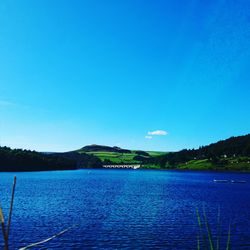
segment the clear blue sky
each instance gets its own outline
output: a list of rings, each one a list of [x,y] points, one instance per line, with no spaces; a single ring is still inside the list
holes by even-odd
[[[7,146],[45,151],[62,151],[76,149],[88,144],[118,145],[125,148],[169,151],[196,147],[229,137],[250,133],[250,0],[217,0],[205,1],[201,0],[143,1],[138,0],[110,1],[101,1],[25,0],[19,1],[1,0],[0,8],[0,143]],[[159,130],[167,131],[166,135],[162,132],[148,133]]]

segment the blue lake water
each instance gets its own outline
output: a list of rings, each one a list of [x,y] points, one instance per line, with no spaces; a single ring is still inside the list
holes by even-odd
[[[13,176],[17,175],[17,183],[10,238],[10,249],[15,249],[45,239],[62,230],[74,224],[78,225],[59,237],[34,249],[188,249],[197,249],[197,235],[199,231],[196,213],[197,207],[201,213],[204,207],[214,238],[217,234],[217,224],[218,210],[220,210],[220,249],[225,249],[229,224],[231,223],[231,239],[232,249],[250,249],[250,174],[238,173],[192,172],[141,170],[79,170],[75,171],[40,172],[30,173],[0,173],[0,200],[4,213],[8,212]],[[247,180],[246,184],[214,183],[212,179]],[[1,237],[0,247],[2,250],[3,242]]]

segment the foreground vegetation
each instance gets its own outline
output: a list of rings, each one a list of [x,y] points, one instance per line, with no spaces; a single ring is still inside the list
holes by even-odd
[[[208,221],[207,215],[204,207],[203,206],[203,211],[204,212],[200,213],[199,209],[196,209],[196,213],[199,229],[197,236],[197,250],[204,249],[217,250],[221,249],[230,250],[231,248],[231,223],[229,223],[228,229],[228,233],[222,232],[221,231],[221,213],[220,208],[218,208],[217,221],[216,235],[213,235],[212,231],[213,231]],[[221,243],[222,233],[227,236],[227,239],[225,247],[226,248],[222,248]]]

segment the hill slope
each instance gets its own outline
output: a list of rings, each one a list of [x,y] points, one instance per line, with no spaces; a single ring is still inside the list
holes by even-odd
[[[118,147],[114,147],[99,145],[88,145],[76,151],[79,153],[84,153],[98,157],[103,163],[104,164],[130,164],[137,163],[135,164],[141,163],[145,161],[148,161],[154,157],[158,156],[166,153],[161,152],[156,152],[152,151],[148,152],[139,150],[133,150],[123,149]]]
[[[195,149],[185,149],[178,152],[173,152],[167,153],[150,151],[130,150],[114,147],[95,145],[86,146],[78,150],[64,153],[41,153],[33,151],[17,149],[11,149],[7,147],[0,147],[0,171],[32,171],[55,170],[60,170],[84,168],[101,168],[103,164],[143,164],[144,168],[182,169],[196,169],[225,170],[243,170],[250,171],[250,134],[244,136],[232,137],[225,140]]]
[[[13,149],[6,147],[0,147],[0,172],[3,171],[13,172],[14,171],[37,171],[60,170],[72,170],[83,167],[88,167],[95,168],[102,167],[101,161],[96,157],[91,155],[85,154],[80,154],[75,152],[59,153],[41,153],[33,151],[27,150],[17,149]]]
[[[158,157],[153,160],[154,163],[159,165],[162,168],[169,168],[192,169],[205,169],[238,170],[250,170],[250,134],[243,136],[234,137],[211,144],[207,146],[200,147],[199,149],[195,149],[189,150],[185,149],[178,152],[170,153],[166,155]]]

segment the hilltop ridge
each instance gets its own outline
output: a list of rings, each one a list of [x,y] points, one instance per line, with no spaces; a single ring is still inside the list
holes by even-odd
[[[164,152],[160,152],[150,151],[150,152],[139,150],[134,150],[124,149],[116,146],[110,147],[112,146],[99,145],[94,144],[90,145],[87,145],[76,151],[77,152],[81,154],[86,154],[98,157],[102,162],[104,164],[127,164],[142,163],[151,159],[156,156],[161,155],[166,153]]]
[[[119,148],[121,147],[113,146],[114,147],[102,145],[92,144],[93,145],[89,145],[85,146],[78,150],[78,151],[87,152],[95,152],[99,151],[100,153],[100,151],[105,152],[110,152],[127,153],[131,153],[131,150],[125,149]]]

